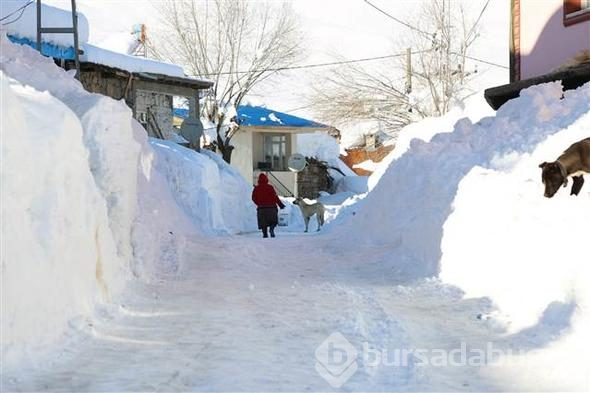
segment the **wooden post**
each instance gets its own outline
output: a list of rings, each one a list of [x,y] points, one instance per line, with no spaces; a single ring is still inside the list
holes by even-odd
[[[189,105],[189,116],[187,117],[191,117],[198,118],[198,99],[194,97],[188,97]]]

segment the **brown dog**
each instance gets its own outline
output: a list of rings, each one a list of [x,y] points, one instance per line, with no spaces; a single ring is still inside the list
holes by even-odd
[[[568,177],[573,177],[573,183],[570,195],[578,195],[584,183],[583,173],[590,173],[590,138],[587,138],[573,144],[555,161],[550,163],[546,162],[539,165],[542,170],[542,180],[545,186],[544,196],[548,198],[552,198],[561,186],[566,187],[568,183]]]

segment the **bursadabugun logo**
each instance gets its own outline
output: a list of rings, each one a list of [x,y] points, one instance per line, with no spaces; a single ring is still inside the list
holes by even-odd
[[[535,350],[520,349],[516,350],[510,347],[496,347],[491,341],[477,347],[468,346],[466,342],[461,342],[459,348],[444,349],[436,348],[429,349],[409,348],[382,348],[362,342],[361,356],[358,360],[362,363],[364,368],[379,367],[487,367],[506,365],[513,365],[528,361]],[[359,352],[340,332],[334,332],[315,351],[317,361],[315,365],[316,370],[333,388],[341,388],[358,369],[357,359]]]
[[[332,387],[337,388],[341,387],[358,369],[358,363],[354,360],[358,357],[358,352],[354,346],[339,332],[334,332],[316,349],[315,354],[317,361],[315,364],[315,369]]]

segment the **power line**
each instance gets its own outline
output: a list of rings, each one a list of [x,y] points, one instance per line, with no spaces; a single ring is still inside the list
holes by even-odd
[[[485,60],[466,55],[462,55],[458,53],[454,52],[451,52],[452,54],[460,56],[463,56],[468,59],[476,61],[482,63],[486,64],[505,69],[509,69],[509,67],[500,64]]]
[[[373,4],[368,0],[363,0],[367,4],[380,12],[393,20],[411,29],[427,36],[432,37],[433,35],[411,25],[399,19],[388,13],[382,9]],[[475,61],[505,69],[509,69],[509,67],[499,64],[485,60],[472,57],[466,55],[462,55],[454,52],[451,53],[461,56]],[[478,24],[489,4],[491,0],[487,0],[478,17],[474,25],[474,27]]]
[[[245,74],[259,72],[272,72],[288,70],[294,70],[314,68],[329,66],[348,64],[372,61],[404,56],[408,53],[405,52],[396,54],[374,57],[349,60],[321,63],[293,66],[289,66],[259,70],[238,71],[232,72],[226,72],[202,74],[197,76],[203,77],[217,75]],[[454,52],[450,52],[455,55],[462,56],[471,60],[497,67],[505,69],[509,69],[509,67],[500,64],[466,55],[464,55]],[[412,54],[419,54],[432,51],[433,50],[424,50],[420,51],[413,51]]]
[[[315,105],[316,104],[309,104],[307,105],[302,106],[295,108],[289,109],[284,111],[284,113],[288,113],[300,110],[309,108]]]
[[[488,6],[490,2],[490,0],[487,0],[474,24],[472,26],[469,32],[466,36],[468,38],[470,38],[476,27],[479,23]]]
[[[268,72],[275,71],[292,70],[314,68],[337,65],[347,64],[371,61],[379,60],[398,57],[407,55],[405,51],[404,53],[401,53],[376,57],[365,58],[332,62],[311,64],[295,66],[288,66],[282,67],[257,70],[240,71],[230,72],[211,73],[199,75],[201,76],[224,75],[239,74],[243,74],[259,72]],[[423,53],[428,51],[416,51],[411,54],[416,54]]]
[[[1,24],[3,25],[7,25],[13,23],[14,23],[20,19],[23,15],[26,8],[30,5],[36,1],[32,0],[26,4],[20,7],[9,14],[1,18],[0,21],[3,21],[14,15],[18,12],[20,11],[20,13],[14,20]]]
[[[399,23],[412,30],[416,31],[429,37],[432,37],[432,34],[424,31],[407,23],[402,20],[397,18],[380,8],[375,5],[368,0],[364,0],[366,4],[367,4],[388,17],[393,20]]]

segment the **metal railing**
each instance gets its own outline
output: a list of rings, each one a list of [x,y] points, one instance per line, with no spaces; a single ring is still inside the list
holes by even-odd
[[[290,196],[295,197],[295,196],[291,190],[285,185],[270,171],[266,171],[266,174],[269,175],[274,180],[273,183],[280,185]]]

